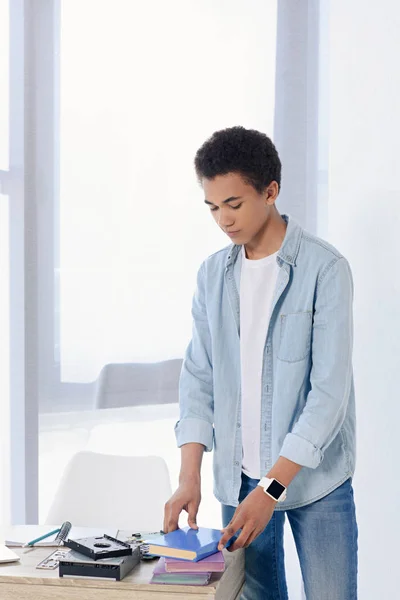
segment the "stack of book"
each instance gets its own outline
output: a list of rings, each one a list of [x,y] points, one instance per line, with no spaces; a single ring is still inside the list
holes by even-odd
[[[207,585],[213,572],[223,572],[225,568],[225,562],[222,552],[218,552],[217,547],[222,533],[218,530],[201,528],[197,530],[186,527],[152,539],[149,543],[147,549],[148,554],[155,556],[161,556],[153,572],[151,583],[158,584]]]
[[[224,572],[225,564],[222,552],[218,552],[201,560],[196,563],[188,561],[183,561],[162,557],[159,560],[153,572],[151,583],[166,584],[199,585],[207,585],[213,572]]]

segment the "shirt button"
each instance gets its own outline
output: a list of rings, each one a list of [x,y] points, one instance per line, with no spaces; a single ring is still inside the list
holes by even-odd
[[[234,464],[235,466],[239,466],[239,462],[237,461],[235,461]]]
[[[241,425],[238,421],[237,426],[238,429],[239,427],[240,429]]]

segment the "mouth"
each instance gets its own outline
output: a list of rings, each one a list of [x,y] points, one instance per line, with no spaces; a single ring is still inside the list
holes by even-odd
[[[234,237],[237,236],[240,232],[240,230],[236,231],[232,231],[228,232],[229,231],[224,232],[230,237]]]

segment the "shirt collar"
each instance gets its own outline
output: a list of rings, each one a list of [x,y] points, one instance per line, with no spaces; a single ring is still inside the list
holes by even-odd
[[[287,225],[285,236],[281,247],[278,253],[278,259],[291,265],[295,266],[300,246],[302,234],[302,229],[298,223],[291,217],[283,213],[282,217],[285,221]],[[226,265],[227,267],[235,262],[242,246],[233,244],[229,250]]]

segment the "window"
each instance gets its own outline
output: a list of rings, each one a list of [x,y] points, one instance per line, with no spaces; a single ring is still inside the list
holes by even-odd
[[[67,384],[67,404],[75,393],[84,394],[86,384],[96,379],[102,366],[107,362],[160,360],[183,355],[191,330],[190,306],[197,268],[207,255],[229,243],[208,216],[192,165],[196,150],[214,130],[237,124],[272,132],[274,101],[276,2],[202,2],[176,0],[156,3],[106,2],[69,0],[61,3],[60,72],[59,164],[60,182],[59,215],[55,233],[55,271],[57,279],[55,298],[47,298],[49,315],[54,315],[54,359],[59,371],[60,383]]]
[[[276,2],[207,0],[199,3],[194,0],[157,1],[150,4],[129,1],[66,0],[60,3],[60,13],[53,14],[55,72],[42,77],[48,91],[54,88],[54,121],[47,113],[42,116],[43,125],[38,134],[57,146],[51,156],[45,147],[37,156],[39,172],[49,179],[38,207],[43,261],[39,264],[40,312],[39,344],[40,348],[39,493],[40,519],[44,519],[64,466],[73,453],[83,448],[97,448],[93,428],[99,424],[132,419],[124,411],[111,415],[109,411],[81,411],[91,408],[95,381],[103,365],[110,362],[154,361],[182,356],[191,334],[191,301],[198,268],[206,256],[230,242],[218,229],[204,204],[202,191],[196,182],[193,161],[196,150],[216,129],[239,124],[273,133],[275,74]],[[173,483],[180,459],[174,444],[164,444]],[[149,419],[143,422],[142,438],[150,439],[152,423]],[[170,441],[172,424],[158,424]],[[134,435],[131,451],[140,454],[139,442]],[[47,65],[46,57],[53,50],[47,46],[41,61]]]

